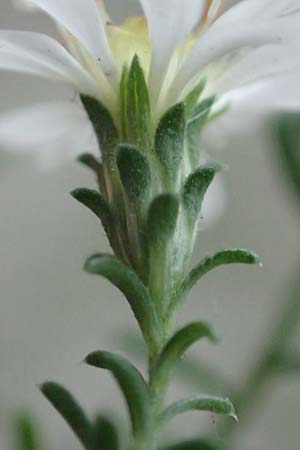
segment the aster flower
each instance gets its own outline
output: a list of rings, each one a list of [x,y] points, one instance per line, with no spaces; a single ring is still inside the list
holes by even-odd
[[[124,66],[129,67],[135,54],[139,58],[150,94],[152,122],[154,126],[165,111],[176,103],[183,100],[202,79],[207,81],[201,93],[201,99],[215,95],[214,112],[229,107],[226,119],[241,104],[249,107],[285,109],[298,108],[300,101],[300,89],[298,79],[300,71],[299,42],[300,9],[297,0],[245,0],[225,12],[226,1],[220,0],[139,0],[146,17],[128,17],[120,27],[110,19],[101,0],[72,0],[72,4],[67,0],[31,0],[28,5],[40,8],[53,17],[58,25],[61,37],[57,40],[42,34],[32,32],[0,30],[0,69],[26,73],[68,84],[78,93],[98,98],[109,110],[119,126],[119,86]],[[3,144],[19,149],[40,148],[43,131],[45,138],[45,148],[55,140],[57,147],[60,139],[65,145],[71,137],[69,152],[53,152],[53,159],[62,159],[85,148],[95,148],[89,122],[79,102],[53,102],[49,105],[39,105],[28,110],[11,113],[0,122],[0,138]],[[33,121],[39,116],[39,132],[35,133],[29,126],[31,116]],[[16,136],[16,124],[22,132],[22,136]],[[25,112],[26,118],[22,128],[22,117]]]
[[[234,407],[228,399],[198,396],[180,400],[165,408],[165,394],[175,364],[190,345],[205,337],[214,342],[218,339],[212,328],[206,322],[194,322],[175,332],[179,311],[191,289],[206,273],[219,266],[233,263],[256,264],[260,261],[255,254],[243,249],[226,249],[205,257],[190,271],[190,262],[202,214],[204,197],[221,166],[214,162],[200,163],[199,142],[203,129],[223,115],[229,117],[236,105],[244,103],[247,108],[285,109],[300,106],[300,92],[298,78],[300,74],[299,39],[300,8],[297,0],[245,0],[226,11],[223,0],[139,0],[146,17],[128,17],[120,27],[112,22],[101,0],[31,0],[30,4],[43,10],[55,19],[61,37],[57,40],[40,33],[0,30],[0,69],[21,72],[68,84],[78,95],[71,101],[56,101],[19,112],[12,112],[0,122],[0,140],[16,147],[31,149],[36,146],[42,155],[46,145],[54,147],[50,154],[60,160],[80,152],[79,161],[90,168],[96,176],[98,190],[76,188],[71,195],[100,218],[114,255],[95,254],[85,264],[85,271],[105,277],[124,294],[136,319],[148,350],[148,381],[124,358],[108,352],[94,352],[85,359],[89,365],[110,370],[120,385],[129,409],[132,427],[132,435],[128,448],[136,450],[155,450],[161,447],[159,440],[160,429],[164,422],[185,411],[197,409],[236,417]],[[95,429],[69,394],[57,384],[47,383],[40,389],[67,421],[87,450],[97,448]],[[279,86],[278,92],[270,94],[271,90]],[[96,149],[98,159],[91,153]]]

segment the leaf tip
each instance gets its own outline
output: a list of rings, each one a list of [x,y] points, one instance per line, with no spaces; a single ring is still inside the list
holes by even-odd
[[[232,419],[234,419],[238,424],[239,420],[239,419],[236,413],[234,412],[229,415]]]
[[[87,273],[96,274],[99,261],[101,257],[102,256],[98,254],[94,254],[88,258],[87,259],[84,264],[84,269]]]

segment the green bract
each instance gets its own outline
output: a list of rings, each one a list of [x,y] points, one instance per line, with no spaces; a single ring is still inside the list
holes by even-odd
[[[97,100],[86,96],[80,97],[96,134],[101,155],[101,162],[89,154],[83,154],[78,160],[96,174],[98,190],[82,188],[73,190],[72,196],[88,208],[100,219],[114,254],[110,255],[96,254],[88,259],[85,265],[86,272],[104,277],[120,290],[127,300],[136,319],[148,349],[149,363],[148,378],[144,377],[124,356],[104,351],[94,352],[85,359],[88,364],[111,372],[123,392],[131,419],[132,433],[128,450],[156,450],[161,447],[159,443],[159,431],[163,423],[178,414],[191,410],[208,411],[219,414],[235,417],[234,407],[228,399],[199,395],[179,400],[165,408],[165,393],[177,362],[193,343],[204,337],[216,343],[217,337],[211,326],[204,322],[195,322],[187,325],[176,332],[176,322],[180,307],[191,289],[200,278],[217,266],[233,263],[253,264],[258,262],[257,256],[249,251],[238,249],[223,250],[203,259],[194,269],[190,270],[190,263],[205,195],[221,166],[214,162],[199,165],[199,142],[201,131],[211,118],[210,114],[215,97],[204,98],[206,80],[202,79],[183,101],[172,106],[158,118],[153,116],[151,110],[151,101],[142,67],[136,55],[129,67],[124,67],[119,90],[118,112],[113,114]],[[100,416],[95,423],[90,421],[70,394],[62,387],[53,383],[47,383],[40,389],[69,424],[87,450],[94,450],[105,447],[115,450],[119,447],[118,435],[110,421]],[[199,440],[184,443],[177,448],[193,448],[202,442],[200,448],[213,448],[209,443]]]

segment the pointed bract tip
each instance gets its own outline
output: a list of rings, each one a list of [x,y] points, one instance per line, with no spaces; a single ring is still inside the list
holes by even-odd
[[[231,419],[232,418],[237,422],[239,422],[239,419],[236,413],[231,413],[233,414],[230,414]]]

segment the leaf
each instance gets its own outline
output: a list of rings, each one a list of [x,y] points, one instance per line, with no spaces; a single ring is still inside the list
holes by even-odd
[[[190,123],[194,121],[198,121],[199,119],[206,120],[207,117],[215,101],[215,96],[213,96],[205,99],[198,104],[194,110],[191,118],[188,123]]]
[[[120,90],[121,118],[122,140],[128,142],[128,136],[127,129],[128,125],[127,112],[128,108],[127,104],[128,100],[128,77],[129,71],[127,65],[123,66],[122,74],[120,82]]]
[[[92,211],[102,222],[105,227],[113,221],[113,216],[110,207],[106,201],[98,191],[86,188],[77,188],[71,192],[71,196]]]
[[[189,440],[170,446],[164,449],[165,450],[224,450],[224,447],[218,444],[206,439],[202,438],[196,438],[198,439]]]
[[[193,410],[201,411],[205,411],[217,414],[229,416],[237,420],[237,418],[233,404],[227,399],[217,397],[209,396],[195,396],[182,399],[170,405],[162,414],[161,419],[163,422],[168,421],[177,415]]]
[[[41,450],[41,448],[36,431],[34,422],[32,420],[27,414],[22,414],[17,417],[16,426],[17,442],[17,446],[18,450]]]
[[[195,285],[205,274],[219,266],[229,264],[237,264],[235,263],[249,264],[251,265],[260,263],[258,256],[254,253],[250,251],[242,249],[228,249],[217,252],[213,255],[207,256],[197,265],[193,268],[184,281],[178,293],[179,297],[181,297]]]
[[[148,433],[151,418],[149,389],[141,374],[128,360],[121,356],[107,351],[97,351],[88,355],[85,361],[89,365],[111,371],[119,385],[125,398],[130,415],[134,435],[146,436],[144,435]]]
[[[218,338],[212,327],[208,324],[204,322],[195,322],[187,325],[175,333],[163,349],[158,359],[155,371],[155,383],[161,385],[165,386],[173,369],[178,361],[189,347],[197,341],[203,338],[208,338],[211,342],[216,343]]]
[[[167,240],[173,236],[176,226],[178,214],[179,206],[179,201],[176,195],[170,194],[161,194],[153,200],[150,206],[148,214],[148,230],[149,240],[155,244],[161,245],[165,246]]]
[[[145,195],[149,187],[151,180],[150,168],[147,159],[141,151],[136,147],[132,145],[123,144],[119,146],[117,154],[117,164],[121,180],[125,191],[130,201],[135,205],[139,204]]]
[[[82,444],[87,450],[93,450],[93,432],[92,425],[87,417],[81,407],[69,392],[65,388],[58,384],[53,382],[48,382],[41,385],[40,389],[43,394],[66,421]]]
[[[94,423],[94,431],[96,446],[96,450],[119,450],[119,440],[117,431],[114,425],[110,420],[100,414],[96,419]]]
[[[213,102],[213,97],[204,100],[195,108],[194,112],[187,125],[187,129],[186,133],[188,150],[192,167],[197,167],[199,158],[199,141],[201,132],[205,124],[207,123]]]
[[[92,124],[96,134],[101,151],[103,155],[103,161],[108,163],[109,167],[114,164],[114,157],[115,149],[117,145],[119,139],[118,132],[111,115],[107,108],[98,100],[94,98],[85,95],[81,95],[80,97],[84,107]]]
[[[198,218],[206,192],[212,182],[214,178],[216,173],[220,170],[220,166],[216,164],[206,164],[198,169],[194,172],[188,176],[183,187],[182,198],[184,207],[187,213],[187,216],[190,227],[193,228]]]
[[[114,248],[114,244],[112,236],[113,226],[115,220],[112,212],[109,205],[106,201],[98,191],[85,188],[78,188],[71,192],[72,197],[78,201],[92,211],[100,220],[109,240]]]
[[[184,152],[184,148],[186,125],[186,115],[184,103],[178,103],[165,113],[165,114],[160,121],[155,136],[155,150],[165,175],[165,182],[166,186],[171,187],[177,182],[180,164],[182,160]]]
[[[186,97],[184,101],[186,107],[186,111],[187,117],[190,117],[197,105],[200,96],[203,92],[206,86],[207,82],[207,78],[203,76],[199,82]]]
[[[101,170],[101,162],[96,159],[93,154],[88,153],[84,153],[80,155],[77,158],[80,163],[94,171],[97,176],[98,176]]]
[[[147,342],[156,342],[159,338],[158,334],[159,330],[158,320],[153,305],[153,303],[148,290],[133,270],[123,264],[116,257],[109,255],[99,254],[93,256],[88,259],[85,265],[85,270],[90,273],[100,275],[107,279],[121,291],[128,301],[139,324],[142,332]]]
[[[149,147],[150,125],[150,103],[148,90],[143,70],[140,64],[138,56],[136,54],[132,61],[129,71],[125,70],[122,77],[121,84],[121,89],[122,105],[123,109],[122,113],[123,121],[124,138],[131,144],[137,145],[140,149],[146,149]]]
[[[289,113],[281,116],[276,123],[276,130],[279,142],[279,155],[287,176],[288,176],[293,188],[299,197],[300,193],[300,114],[298,113]]]

